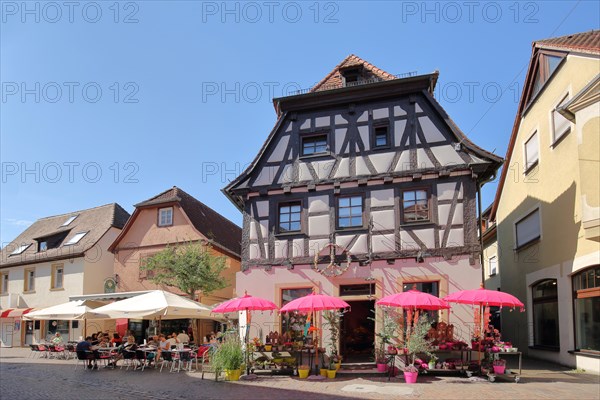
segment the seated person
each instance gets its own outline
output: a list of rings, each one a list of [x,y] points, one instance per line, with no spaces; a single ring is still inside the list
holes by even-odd
[[[52,339],[52,344],[54,344],[56,346],[61,346],[64,344],[63,339],[60,333],[58,332],[56,332],[54,337]]]
[[[160,334],[159,336],[158,349],[156,357],[157,359],[161,357],[161,353],[164,351],[169,351],[171,348],[171,342],[167,340],[164,334]]]
[[[111,345],[114,344],[117,346],[121,344],[122,344],[122,340],[119,334],[114,332],[113,337],[110,341]]]
[[[133,336],[129,336],[127,339],[127,342],[122,344],[117,350],[118,353],[113,363],[109,363],[109,366],[116,367],[118,361],[124,358],[124,354],[125,352],[129,352],[137,350],[138,347]]]
[[[88,336],[85,340],[78,343],[76,347],[76,352],[79,358],[86,358],[88,362],[87,368],[92,369],[98,369],[97,362],[96,360],[99,359],[99,355],[97,351],[93,349],[92,343],[92,337]],[[93,358],[87,358],[91,351]],[[91,364],[93,360],[93,365]]]
[[[96,345],[100,342],[99,341],[97,333],[93,333],[95,334],[92,334],[91,339],[91,343],[92,345]]]
[[[173,348],[176,347],[179,342],[177,338],[177,334],[176,333],[172,333],[168,338],[167,340],[170,344],[171,347],[169,348]]]
[[[107,348],[109,347],[109,343],[108,339],[104,336],[103,335],[99,342],[97,346],[103,348]]]
[[[147,348],[150,349],[158,349],[159,345],[159,338],[157,335],[153,335],[147,343]],[[151,366],[155,358],[156,358],[157,352],[146,352],[146,357],[148,361],[148,366]]]
[[[182,331],[176,338],[181,343],[187,344],[190,342],[190,338],[188,334],[183,330]]]

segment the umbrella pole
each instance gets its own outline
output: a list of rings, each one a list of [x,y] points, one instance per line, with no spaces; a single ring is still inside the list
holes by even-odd
[[[319,335],[317,330],[316,336],[317,338],[315,346],[315,359],[316,375],[320,375],[319,356]],[[315,326],[315,328],[317,328],[316,324],[317,324],[316,316],[317,314],[315,310],[313,318],[313,322]],[[313,339],[313,343],[315,342]]]
[[[249,352],[249,334],[251,319],[251,314],[250,310],[246,309],[246,314],[247,318],[246,325],[246,332],[245,336],[246,346],[246,374],[249,375],[250,373],[250,367],[249,363],[250,359]]]

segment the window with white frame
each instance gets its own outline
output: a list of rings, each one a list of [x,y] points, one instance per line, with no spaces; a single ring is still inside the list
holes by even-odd
[[[563,98],[552,112],[552,125],[553,123],[552,136],[553,144],[569,132],[571,127],[570,121],[563,116],[558,110],[562,106],[568,101],[568,94]]]
[[[524,147],[525,157],[525,172],[527,172],[533,168],[538,163],[539,159],[539,141],[538,134],[536,131],[525,143]]]
[[[63,287],[64,273],[64,268],[63,264],[57,264],[52,266],[52,272],[51,285],[52,289],[62,289]]]
[[[24,292],[33,292],[35,289],[35,270],[33,269],[26,269],[24,273],[25,274],[24,279]]]
[[[540,214],[540,209],[536,207],[536,209],[518,221],[517,221],[515,225],[516,241],[515,239],[516,248],[518,249],[528,244],[537,240],[541,237]]]
[[[172,206],[167,208],[162,208],[158,210],[159,215],[158,216],[158,226],[169,226],[173,224],[173,210]]]
[[[488,258],[489,268],[489,276],[493,276],[497,274],[497,256],[492,256]]]
[[[4,294],[8,293],[9,274],[7,273],[3,273],[1,274],[0,275],[0,294]]]

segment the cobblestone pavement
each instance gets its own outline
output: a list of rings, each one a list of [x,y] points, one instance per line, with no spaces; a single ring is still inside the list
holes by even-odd
[[[281,376],[261,376],[256,381],[214,382],[214,375],[208,374],[203,381],[198,373],[172,373],[150,369],[143,371],[101,369],[93,371],[75,368],[76,360],[63,360],[28,358],[30,351],[26,349],[0,349],[0,399],[32,399],[125,399],[129,400],[146,399],[217,399],[221,400],[238,399],[301,400],[382,399],[400,398],[417,399],[550,399],[570,400],[600,399],[600,383],[598,375],[570,372],[567,368],[532,360],[524,360],[524,370],[520,383],[508,382],[489,382],[476,378],[419,376],[419,384],[406,385],[401,378],[393,378],[390,382],[381,378],[341,378],[316,382]]]

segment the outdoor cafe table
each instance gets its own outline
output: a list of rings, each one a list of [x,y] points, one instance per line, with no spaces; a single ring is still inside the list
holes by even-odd
[[[170,349],[171,353],[177,353],[180,360],[182,354],[185,353],[191,353],[193,349],[189,348],[185,348],[183,349]],[[188,369],[191,373],[191,354],[188,361],[188,365],[189,367]],[[177,370],[178,373],[181,369],[181,365],[182,364],[178,363]]]
[[[117,348],[113,347],[96,347],[98,348],[93,348],[91,349],[96,351],[100,354],[101,360],[106,360],[110,363],[114,363],[116,359],[117,354]],[[105,357],[108,356],[108,358]]]

